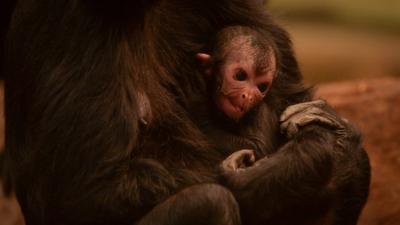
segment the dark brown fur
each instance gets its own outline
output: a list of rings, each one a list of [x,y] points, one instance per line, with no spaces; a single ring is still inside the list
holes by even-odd
[[[197,63],[193,56],[209,41],[209,37],[226,26],[238,24],[251,27],[264,35],[271,36],[278,49],[280,73],[269,98],[265,100],[273,113],[271,120],[275,120],[288,105],[308,100],[311,96],[301,83],[301,77],[287,33],[265,13],[243,1],[237,0],[203,1],[181,0],[135,1],[51,0],[20,0],[17,5],[8,35],[5,67],[6,81],[6,159],[10,164],[15,189],[27,225],[80,224],[240,224],[238,204],[242,210],[242,222],[249,224],[307,224],[322,217],[328,208],[339,205],[334,223],[354,225],[366,197],[368,186],[368,162],[356,131],[349,130],[341,148],[336,147],[336,133],[326,128],[304,129],[295,139],[285,144],[284,137],[277,137],[278,146],[283,145],[271,158],[272,162],[239,177],[226,175],[221,187],[218,183],[217,164],[227,156],[214,149],[196,123],[199,119],[194,117],[193,101],[207,95],[207,87],[202,75],[192,71]],[[248,211],[258,211],[262,218],[249,218]]]

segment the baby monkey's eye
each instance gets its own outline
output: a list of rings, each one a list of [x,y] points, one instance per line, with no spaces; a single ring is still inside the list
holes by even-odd
[[[247,75],[246,72],[241,69],[235,73],[234,78],[235,80],[239,81],[243,81],[247,79]]]
[[[257,86],[260,92],[263,93],[266,91],[267,91],[268,87],[268,84],[267,83],[264,83],[260,84]]]

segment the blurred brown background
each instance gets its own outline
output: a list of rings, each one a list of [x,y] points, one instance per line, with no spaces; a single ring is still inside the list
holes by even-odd
[[[400,0],[332,0],[328,1],[312,0],[270,0],[267,7],[290,33],[294,42],[296,53],[306,81],[317,88],[317,96],[327,99],[341,114],[356,124],[361,130],[364,136],[364,145],[370,157],[372,169],[372,181],[369,199],[360,219],[358,225],[400,225],[400,219]]]
[[[306,79],[313,83],[348,80],[378,78],[385,76],[400,77],[400,1],[396,0],[332,0],[328,1],[308,0],[270,0],[267,8],[280,20],[282,25],[291,33],[302,69]]]
[[[400,0],[332,0],[328,1],[312,0],[269,0],[267,8],[277,17],[280,22],[290,33],[293,39],[296,53],[306,81],[317,88],[317,96],[326,99],[344,116],[356,124],[361,130],[364,135],[364,145],[371,159],[372,173],[372,179],[370,197],[358,225],[400,225],[400,219]],[[23,225],[15,199],[6,197],[0,193],[0,225]],[[3,123],[0,119],[0,133],[3,132]],[[0,134],[0,146],[4,141]],[[0,95],[0,104],[2,104],[2,95]]]

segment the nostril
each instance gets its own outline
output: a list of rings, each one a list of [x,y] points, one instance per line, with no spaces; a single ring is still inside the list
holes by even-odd
[[[242,94],[242,98],[245,99],[246,97],[246,95],[244,94]]]

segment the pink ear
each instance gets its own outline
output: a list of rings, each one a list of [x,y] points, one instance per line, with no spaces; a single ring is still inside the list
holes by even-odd
[[[211,70],[210,66],[211,62],[211,55],[210,55],[206,53],[197,53],[196,56],[196,58],[200,61],[201,65],[204,70],[204,73],[208,76],[212,75],[211,74]]]
[[[210,55],[206,53],[198,53],[197,52],[196,57],[200,62],[203,67],[207,67],[210,64],[211,60],[211,55]]]

